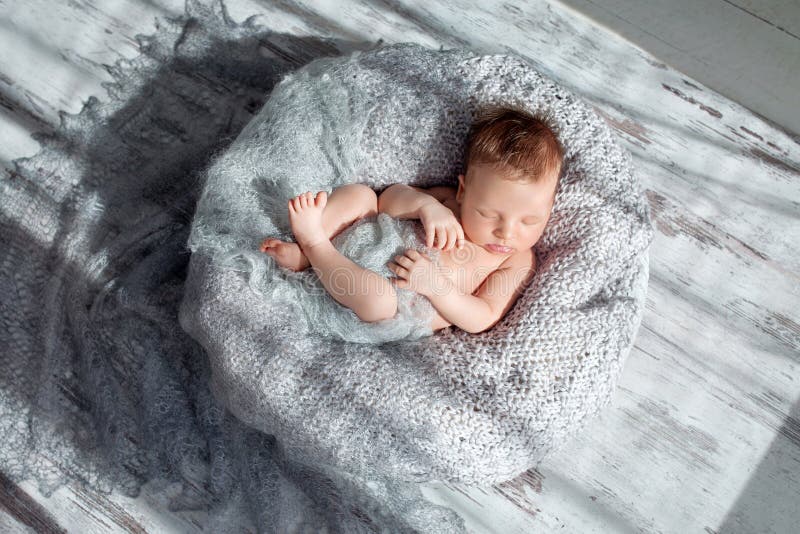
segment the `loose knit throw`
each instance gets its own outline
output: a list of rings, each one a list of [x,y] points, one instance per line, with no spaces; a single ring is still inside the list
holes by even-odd
[[[65,483],[88,486],[80,495],[97,499],[93,493],[116,491],[134,498],[146,484],[146,502],[154,514],[188,510],[192,523],[209,532],[413,532],[465,532],[463,519],[456,513],[426,500],[417,485],[380,472],[368,480],[302,458],[294,439],[282,440],[242,423],[215,400],[209,388],[212,356],[180,328],[178,317],[190,255],[185,246],[210,155],[224,150],[260,108],[278,80],[314,58],[339,55],[371,44],[336,42],[274,33],[250,19],[240,24],[231,20],[220,2],[211,7],[189,0],[185,16],[158,21],[155,34],[137,37],[142,54],[110,65],[107,93],[88,100],[79,114],[61,114],[61,123],[50,133],[35,136],[43,148],[35,156],[18,160],[0,182],[0,281],[3,297],[0,303],[0,436],[0,470],[12,483],[33,478],[46,496]],[[437,352],[430,364],[403,342],[407,357],[371,352],[364,357],[391,371],[386,380],[393,383],[413,372],[423,381],[403,397],[422,398],[434,387],[451,396],[450,420],[475,423],[478,412],[463,413],[463,404],[484,405],[510,370],[476,359],[458,371],[482,377],[476,389],[466,392],[450,369],[470,353]],[[341,388],[350,401],[345,417],[328,423],[333,429],[359,417],[369,422],[375,439],[387,446],[406,447],[437,431],[437,426],[415,427],[387,398],[397,392],[366,389],[372,404],[389,408],[380,412]],[[330,360],[339,354],[336,346],[331,354],[309,353],[304,370],[309,380],[295,382],[291,391],[299,399],[319,375],[327,372],[328,388],[319,399],[353,380],[353,368],[335,368]],[[571,363],[547,358],[562,341],[554,337],[538,346],[538,364],[547,366],[538,386],[519,373],[520,392],[550,400],[555,377]],[[580,351],[571,362],[578,380],[604,375],[624,359],[611,350],[588,368],[579,366]],[[273,412],[278,428],[292,427],[300,438],[312,431]],[[612,386],[600,380],[585,390],[605,399]],[[233,328],[212,341],[217,346],[241,341]],[[591,330],[595,338],[620,336],[599,321]],[[237,298],[234,305],[213,319],[227,322],[243,303]],[[286,353],[307,348],[291,338],[280,338]],[[315,404],[306,398],[309,426],[315,423]],[[584,407],[580,390],[562,398]],[[611,295],[633,278],[625,269]],[[582,237],[575,233],[572,257],[577,260]],[[269,385],[269,363],[255,373]],[[485,437],[464,432],[465,439],[479,445]],[[592,178],[593,166],[587,159],[580,171]],[[358,376],[368,376],[373,365],[365,362]],[[622,175],[619,190],[627,191],[629,175]],[[542,440],[555,433],[529,418],[542,429]],[[264,329],[260,341],[266,344],[273,331]],[[577,421],[583,412],[562,410]],[[565,256],[559,269],[570,270],[569,257]],[[552,301],[544,307],[577,307]],[[279,309],[275,317],[297,318]],[[604,195],[603,177],[594,193]],[[508,422],[525,429],[526,419]],[[588,122],[603,127],[590,113]],[[405,457],[420,456],[410,448]],[[361,343],[369,352],[378,346]],[[589,314],[594,302],[581,309]],[[557,381],[561,389],[572,381]]]
[[[647,206],[626,154],[604,123],[583,101],[514,55],[482,56],[466,51],[433,51],[414,45],[395,45],[367,52],[316,61],[283,78],[261,110],[207,172],[189,240],[192,255],[180,323],[205,348],[211,361],[213,394],[246,424],[275,436],[295,461],[368,479],[388,477],[405,481],[441,480],[485,484],[509,480],[530,468],[563,443],[608,403],[643,313],[648,272],[647,252],[652,233]],[[264,236],[290,237],[285,200],[304,191],[330,190],[346,183],[364,183],[378,191],[395,182],[426,186],[457,183],[469,126],[482,106],[508,103],[535,112],[550,111],[565,149],[565,164],[550,222],[536,248],[538,273],[510,311],[491,331],[472,335],[453,327],[420,339],[370,344],[317,335],[303,319],[303,310],[325,294],[303,297],[291,286],[300,276],[281,269],[257,248]]]
[[[6,485],[32,479],[46,497],[67,482],[66,498],[108,503],[102,495],[111,491],[138,498],[154,516],[194,525],[206,532],[465,532],[463,519],[453,511],[425,499],[418,485],[384,477],[366,481],[345,473],[336,474],[292,460],[290,450],[272,436],[244,424],[215,400],[209,388],[210,368],[204,349],[180,328],[178,316],[190,254],[185,245],[210,154],[224,150],[250,120],[282,76],[314,58],[335,55],[373,44],[338,42],[275,33],[249,19],[240,24],[231,20],[220,2],[211,6],[188,0],[185,16],[158,20],[153,35],[137,36],[142,54],[107,67],[113,80],[104,86],[107,93],[89,98],[78,115],[63,113],[53,131],[35,135],[42,149],[33,157],[18,159],[0,181],[0,325],[0,468]]]

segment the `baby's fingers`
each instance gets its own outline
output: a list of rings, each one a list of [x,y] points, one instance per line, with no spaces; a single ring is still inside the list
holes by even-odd
[[[434,241],[435,237],[435,227],[425,228],[426,234],[426,246],[432,249]]]
[[[463,231],[459,225],[456,230],[456,236],[455,249],[459,249],[463,248],[465,240],[464,236]]]
[[[447,240],[447,231],[445,227],[437,227],[437,237],[436,248],[442,249],[445,247]]]
[[[441,241],[441,227],[432,227],[428,232],[428,237],[426,241],[426,245],[430,248],[438,247]]]
[[[455,229],[451,227],[448,231],[447,244],[446,242],[445,250],[451,250],[454,246],[456,242],[457,238],[457,234]]]

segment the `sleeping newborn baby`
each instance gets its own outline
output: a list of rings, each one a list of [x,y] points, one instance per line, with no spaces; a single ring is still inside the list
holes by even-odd
[[[430,327],[434,331],[453,325],[471,333],[480,333],[493,327],[513,305],[535,272],[536,258],[532,248],[541,236],[548,221],[554,201],[563,158],[563,149],[547,121],[512,108],[494,108],[483,113],[473,126],[468,140],[466,173],[458,176],[458,188],[446,187],[419,188],[401,184],[390,185],[379,196],[365,184],[350,184],[337,188],[328,196],[325,191],[304,193],[288,201],[289,218],[296,244],[267,237],[260,248],[283,267],[296,271],[312,267],[327,291],[336,301],[352,310],[362,321],[375,322],[393,318],[399,309],[396,288],[409,289],[427,298],[436,311]],[[419,219],[424,228],[427,248],[439,248],[438,262],[434,262],[429,254],[411,248],[394,257],[387,265],[396,277],[388,279],[371,270],[363,268],[336,250],[330,240],[358,219],[383,212],[396,219]]]

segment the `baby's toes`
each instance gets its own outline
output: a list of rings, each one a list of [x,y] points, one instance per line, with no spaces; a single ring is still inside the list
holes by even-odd
[[[320,208],[324,208],[326,206],[327,200],[327,192],[325,191],[319,191],[316,196],[315,201],[316,206]]]
[[[261,247],[263,251],[272,250],[277,246],[283,243],[280,239],[274,238],[266,238],[262,243]]]

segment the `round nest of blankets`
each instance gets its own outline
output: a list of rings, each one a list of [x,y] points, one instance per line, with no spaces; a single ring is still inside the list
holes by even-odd
[[[211,388],[216,398],[245,423],[275,437],[285,453],[295,460],[368,478],[377,475],[418,482],[439,480],[479,485],[507,481],[536,465],[608,404],[643,315],[648,275],[648,248],[653,236],[648,207],[632,168],[630,157],[590,106],[513,55],[480,56],[468,51],[434,51],[406,43],[313,62],[285,77],[237,139],[208,169],[188,241],[192,256],[180,317],[182,327],[206,349],[212,369]],[[508,313],[491,329],[474,335],[452,326],[434,333],[401,321],[365,323],[326,294],[312,270],[289,272],[258,249],[266,235],[292,240],[286,200],[306,191],[330,190],[359,182],[379,191],[397,182],[422,187],[456,185],[471,124],[484,107],[506,105],[551,117],[565,156],[551,217],[534,249],[538,270]],[[398,248],[420,245],[419,222],[380,215],[361,220],[332,239],[337,249],[361,265],[389,276],[385,263]]]

